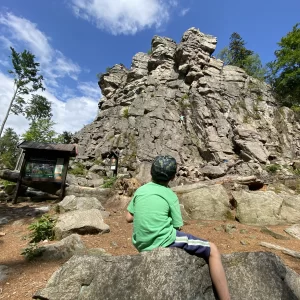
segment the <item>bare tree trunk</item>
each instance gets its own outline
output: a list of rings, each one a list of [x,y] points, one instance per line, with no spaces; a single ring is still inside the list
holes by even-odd
[[[13,103],[17,94],[18,90],[18,88],[16,88],[16,89],[13,96],[8,109],[5,117],[2,123],[0,131],[0,138],[1,138],[3,130],[5,125],[11,109]]]

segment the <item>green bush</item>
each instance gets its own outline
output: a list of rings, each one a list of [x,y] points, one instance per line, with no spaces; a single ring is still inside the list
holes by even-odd
[[[181,98],[183,100],[188,99],[189,98],[188,94],[184,94]]]
[[[68,174],[79,175],[84,175],[86,174],[86,170],[84,165],[81,163],[76,163],[74,167],[68,171],[70,173]]]
[[[123,114],[122,114],[124,118],[129,118],[129,110],[130,109],[126,108],[123,110]]]
[[[107,178],[102,186],[104,188],[111,188],[114,184],[116,182],[117,178],[118,177],[115,176]]]
[[[29,235],[31,239],[30,243],[36,243],[40,241],[48,239],[49,240],[53,240],[54,238],[54,228],[56,220],[47,214],[45,214],[35,222],[34,221],[31,225],[30,223],[29,229],[33,232]]]
[[[266,170],[271,173],[276,173],[278,169],[279,170],[281,169],[280,165],[276,164],[273,164],[268,166],[267,165]]]
[[[294,106],[291,106],[291,108],[294,112],[299,113],[300,113],[300,106],[296,105],[292,105]]]
[[[30,243],[28,247],[24,248],[21,253],[22,256],[23,254],[26,258],[26,259],[30,261],[37,257],[41,256],[44,250],[42,247],[37,247],[39,246],[35,243]]]
[[[0,185],[4,185],[2,186],[6,187],[10,185],[14,183],[13,182],[2,179],[0,179]]]

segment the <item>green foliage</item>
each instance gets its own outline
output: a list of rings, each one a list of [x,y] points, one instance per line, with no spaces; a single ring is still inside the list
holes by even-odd
[[[70,174],[77,175],[84,175],[86,174],[86,170],[84,165],[83,164],[78,162],[78,163],[75,164],[73,168],[68,171]]]
[[[3,180],[5,179],[0,179],[0,184],[4,186],[5,187],[10,185],[13,183],[11,181]]]
[[[51,102],[46,99],[45,97],[38,95],[33,95],[27,106],[24,111],[24,113],[27,119],[31,121],[35,121],[39,119],[51,119],[52,115],[51,110]]]
[[[297,23],[293,28],[291,32],[288,32],[286,36],[282,37],[281,41],[278,43],[279,49],[275,51],[276,59],[268,64],[269,72],[267,79],[272,86],[274,90],[278,96],[280,101],[284,105],[291,106],[300,103],[300,23]]]
[[[151,49],[147,51],[147,54],[150,55],[152,54],[152,49]]]
[[[35,121],[32,121],[29,128],[22,136],[23,139],[27,141],[32,141],[44,143],[55,143],[57,142],[56,138],[57,134],[52,127],[56,124],[50,119],[39,119]]]
[[[30,243],[36,243],[47,239],[49,240],[53,240],[54,238],[54,231],[53,229],[55,225],[56,220],[49,215],[45,214],[35,222],[32,223],[29,227],[29,228],[32,232],[30,235],[31,240]]]
[[[101,157],[97,157],[99,158],[95,159],[94,164],[99,165],[103,165],[104,163]]]
[[[5,131],[4,135],[0,138],[0,164],[2,164],[8,168],[13,170],[15,166],[20,152],[17,146],[19,143],[19,138],[15,131],[11,128],[7,128]]]
[[[299,113],[300,111],[300,106],[296,105],[293,105],[291,108],[294,112]]]
[[[258,54],[254,54],[246,57],[243,63],[243,68],[247,73],[249,75],[260,80],[264,80],[266,72],[266,68],[263,67],[259,56]]]
[[[59,143],[70,144],[72,142],[74,135],[73,133],[66,131],[64,131],[61,135],[60,133],[56,139],[56,142]]]
[[[190,107],[190,103],[187,101],[189,98],[188,94],[184,94],[180,99],[178,102],[180,109],[182,112],[182,113],[187,109]]]
[[[222,49],[217,56],[219,58],[223,61],[225,65],[231,65],[239,67],[245,70],[247,74],[258,79],[263,80],[266,72],[266,69],[262,67],[262,64],[258,54],[254,54],[252,50],[247,49],[245,46],[246,43],[238,33],[234,32],[230,37],[230,42],[229,46]]]
[[[189,99],[189,98],[188,94],[184,94],[181,98],[183,100]]]
[[[253,54],[253,51],[249,50],[245,48],[245,42],[242,38],[238,33],[234,32],[230,37],[230,41],[229,48],[231,54],[232,62],[231,64],[239,67],[244,68],[244,63],[245,61],[248,57],[249,56]]]
[[[296,175],[300,176],[300,169],[297,169],[293,170],[293,173]]]
[[[26,50],[20,53],[16,52],[14,48],[11,47],[11,59],[13,67],[12,69],[8,71],[14,78],[14,89],[12,98],[1,126],[0,131],[0,138],[2,135],[2,133],[9,114],[11,111],[15,114],[19,114],[19,113],[24,111],[24,106],[27,102],[24,100],[23,95],[27,95],[40,89],[45,90],[42,84],[43,76],[39,74],[39,63],[35,63],[35,57],[33,54]]]
[[[129,118],[129,109],[127,108],[126,107],[123,111],[122,116],[125,118]]]
[[[109,188],[113,187],[113,186],[115,183],[117,179],[117,177],[115,176],[111,177],[110,177],[105,180],[103,185],[101,186],[104,188]]]
[[[277,164],[272,164],[268,166],[266,166],[266,170],[270,173],[275,173],[282,168],[281,167],[281,166]]]
[[[41,247],[37,247],[39,246],[35,243],[30,243],[28,247],[24,248],[20,254],[25,256],[27,260],[31,261],[35,259],[36,257],[40,257],[44,251],[45,250]]]

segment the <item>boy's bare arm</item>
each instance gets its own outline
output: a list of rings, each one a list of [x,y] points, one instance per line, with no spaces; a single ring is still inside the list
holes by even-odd
[[[126,213],[126,220],[128,223],[132,223],[134,218],[134,214],[133,216],[128,210]]]

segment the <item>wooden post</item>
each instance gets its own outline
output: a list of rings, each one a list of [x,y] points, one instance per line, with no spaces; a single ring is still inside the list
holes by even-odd
[[[16,188],[13,199],[12,204],[16,204],[17,202],[17,200],[22,183],[22,180],[24,172],[25,166],[26,166],[27,158],[26,154],[25,154],[21,167]]]
[[[65,191],[65,184],[67,173],[69,162],[69,157],[64,157],[64,161],[62,175],[61,188],[60,192],[60,196],[59,197],[61,201],[64,197]]]

